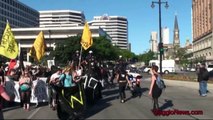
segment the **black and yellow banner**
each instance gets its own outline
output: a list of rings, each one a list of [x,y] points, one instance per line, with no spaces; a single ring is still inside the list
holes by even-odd
[[[9,22],[7,22],[2,38],[2,40],[0,46],[0,54],[6,57],[11,59],[15,59],[18,55],[19,51],[17,43],[13,34],[10,27]]]

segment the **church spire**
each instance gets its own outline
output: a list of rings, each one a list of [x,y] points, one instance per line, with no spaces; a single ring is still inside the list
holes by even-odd
[[[174,46],[180,46],[179,32],[178,22],[177,18],[177,14],[175,15],[174,26],[174,33],[173,42]]]
[[[178,24],[177,15],[175,15],[174,28],[174,30],[179,30]]]

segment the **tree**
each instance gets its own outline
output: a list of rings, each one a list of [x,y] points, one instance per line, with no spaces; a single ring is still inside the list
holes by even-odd
[[[100,60],[115,60],[117,58],[118,54],[118,48],[117,48],[113,46],[112,45],[110,41],[111,40],[106,39],[106,37],[99,37],[97,38],[93,38],[94,41],[93,44],[89,50],[93,50],[94,54],[95,54],[97,59]],[[86,53],[85,54],[86,56]]]
[[[120,54],[121,55],[127,59],[135,56],[134,53],[129,52],[131,51],[125,50],[119,49],[119,48],[112,45],[110,39],[109,41],[106,37],[102,36],[102,37],[93,38],[93,44],[90,48],[86,50],[82,50],[82,59],[85,58],[89,51],[92,50],[97,59],[97,60],[102,61],[113,60],[117,60]],[[73,59],[71,58],[73,54],[77,50],[79,50],[80,52],[81,46],[80,42],[81,38],[81,34],[77,36],[70,37],[61,42],[56,43],[56,47],[54,52],[53,50],[50,54],[52,57],[56,57],[55,58],[56,63],[65,64],[67,64],[69,60]]]
[[[81,37],[79,36],[73,36],[75,37],[71,37],[56,43],[55,51],[53,51],[49,54],[55,58],[56,63],[67,64],[67,63],[71,58],[73,53],[75,53],[75,51],[80,49],[80,41]]]
[[[138,55],[138,60],[144,62],[145,62],[146,65],[148,65],[150,60],[152,60],[156,57],[154,57],[155,53],[150,50],[149,51],[144,53],[145,54]]]

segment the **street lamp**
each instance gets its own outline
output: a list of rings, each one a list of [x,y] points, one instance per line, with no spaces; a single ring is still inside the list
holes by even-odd
[[[152,1],[151,7],[153,8],[156,6],[153,4],[158,4],[159,6],[159,37],[160,35],[159,39],[160,38],[158,46],[159,47],[160,55],[160,73],[162,76],[162,57],[164,49],[163,51],[163,47],[162,36],[161,32],[162,34],[161,29],[161,4],[165,4],[165,6],[166,10],[169,6],[167,1],[165,2],[163,2],[160,0],[158,2]]]

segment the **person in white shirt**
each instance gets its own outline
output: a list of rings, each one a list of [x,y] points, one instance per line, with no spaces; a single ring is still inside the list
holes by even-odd
[[[59,81],[59,78],[62,72],[61,69],[58,69],[56,73],[52,74],[51,78],[50,76],[49,86],[50,84],[49,95],[49,104],[52,109],[55,110],[56,108],[55,109],[56,103],[56,91],[51,87],[59,83],[60,79]]]

